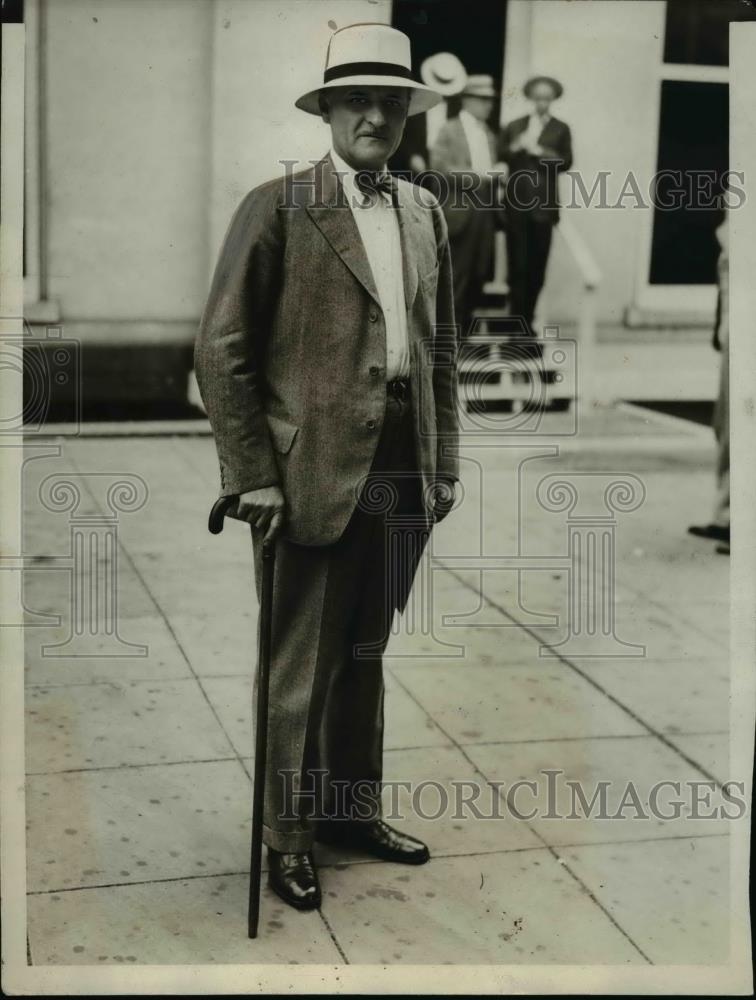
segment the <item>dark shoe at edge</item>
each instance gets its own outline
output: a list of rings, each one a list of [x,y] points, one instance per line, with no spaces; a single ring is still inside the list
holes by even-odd
[[[268,848],[269,872],[269,885],[278,896],[288,904],[300,910],[318,909],[321,904],[321,890],[311,853],[287,853]]]
[[[316,832],[316,840],[329,844],[356,848],[381,859],[400,863],[418,865],[426,863],[431,857],[427,846],[418,839],[394,829],[381,819],[368,822],[333,822],[321,825]]]
[[[688,533],[694,536],[714,540],[725,543],[730,543],[730,528],[721,526],[712,523],[704,526],[693,525],[688,528]]]

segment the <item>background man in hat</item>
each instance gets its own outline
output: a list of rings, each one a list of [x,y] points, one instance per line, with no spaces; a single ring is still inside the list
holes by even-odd
[[[533,106],[532,112],[509,123],[502,131],[499,154],[510,167],[505,204],[507,256],[511,314],[523,318],[528,333],[533,334],[532,323],[537,301],[544,283],[546,267],[550,250],[553,227],[558,221],[557,173],[570,169],[572,162],[572,145],[570,129],[567,124],[550,114],[552,101],[562,96],[563,88],[557,80],[546,76],[537,76],[528,80],[523,89]]]
[[[469,333],[473,311],[479,303],[483,286],[491,273],[494,242],[495,218],[493,208],[498,180],[502,175],[503,164],[497,162],[497,138],[489,124],[496,96],[492,76],[477,74],[468,77],[461,93],[461,109],[458,116],[451,118],[442,126],[430,151],[430,167],[449,177],[450,189],[444,207],[449,232],[454,278],[455,312],[463,338]]]
[[[444,97],[444,101],[432,107],[423,115],[417,115],[409,118],[399,147],[391,162],[392,169],[415,176],[428,170],[428,154],[446,120],[458,112],[459,95],[464,88],[467,78],[464,66],[457,56],[450,52],[437,52],[425,59],[420,66],[420,76],[423,83]]]
[[[277,547],[273,603],[268,764],[264,830],[272,888],[288,903],[304,910],[319,906],[320,890],[311,852],[314,839],[352,845],[384,859],[420,865],[430,857],[425,844],[388,826],[380,816],[383,726],[382,656],[395,609],[403,609],[428,531],[451,508],[458,474],[454,318],[449,247],[444,216],[433,195],[385,173],[385,164],[398,146],[407,116],[423,112],[442,98],[412,79],[409,38],[386,25],[358,24],[332,34],[323,83],[297,100],[296,106],[330,125],[332,150],[312,168],[263,184],[245,196],[226,235],[196,344],[196,372],[219,452],[222,494],[239,497],[234,516],[251,523],[259,585],[262,537],[283,528]]]

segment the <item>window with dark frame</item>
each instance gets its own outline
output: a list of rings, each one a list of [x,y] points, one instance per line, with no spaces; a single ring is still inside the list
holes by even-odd
[[[654,210],[649,276],[650,285],[715,285],[719,245],[714,232],[725,215],[719,197],[723,191],[728,168],[729,108],[727,83],[692,79],[662,79],[659,121],[659,134],[656,169],[658,173],[670,171],[657,187],[659,205]],[[728,65],[730,22],[756,20],[756,8],[742,0],[667,0],[664,45],[664,63],[672,65],[723,67]],[[686,203],[676,207],[658,207],[674,205],[675,177],[681,173],[685,176]],[[698,193],[692,199],[687,193],[696,184]]]

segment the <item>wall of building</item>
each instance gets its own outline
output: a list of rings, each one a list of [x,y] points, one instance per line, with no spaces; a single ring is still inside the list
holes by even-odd
[[[329,142],[326,126],[292,107],[294,97],[320,81],[326,44],[334,27],[361,20],[390,21],[391,0],[262,0],[47,0],[45,7],[45,104],[41,125],[47,163],[46,244],[49,298],[58,299],[64,321],[92,323],[92,335],[107,336],[117,323],[192,324],[200,314],[217,251],[232,212],[247,189],[280,172],[280,158],[305,162],[324,153]],[[554,111],[573,126],[576,167],[590,184],[599,171],[611,170],[617,184],[631,169],[646,179],[653,168],[656,142],[655,95],[664,17],[664,2],[617,3],[612,0],[509,0],[503,117],[508,120],[525,110],[519,89],[529,72],[548,72],[562,80],[567,92]],[[598,259],[604,275],[598,318],[619,323],[634,297],[642,222],[638,209],[612,210],[589,208],[570,211],[572,221]],[[547,285],[548,318],[567,322],[577,315],[579,286],[571,257],[556,239]]]
[[[281,158],[305,161],[323,154],[329,146],[324,123],[293,108],[294,98],[321,81],[325,48],[333,28],[361,20],[390,21],[390,0],[275,0],[160,0],[46,0],[43,13],[44,107],[40,125],[47,165],[45,202],[47,297],[58,302],[61,316],[83,339],[187,337],[201,311],[218,248],[232,212],[246,191],[279,172]]]
[[[130,0],[50,0],[46,5],[44,56],[47,76],[42,140],[46,143],[49,296],[59,300],[64,320],[120,320],[177,321],[197,318],[203,300],[207,253],[207,199],[210,165],[208,142],[211,54],[210,37],[212,0]]]
[[[281,173],[280,159],[307,162],[322,156],[331,144],[328,128],[320,119],[297,110],[293,103],[298,96],[322,83],[326,47],[333,29],[361,21],[389,23],[391,12],[391,0],[338,0],[254,2],[247,0],[217,0],[213,6],[212,180],[210,196],[210,261],[214,260],[231,214],[244,194],[254,186]]]

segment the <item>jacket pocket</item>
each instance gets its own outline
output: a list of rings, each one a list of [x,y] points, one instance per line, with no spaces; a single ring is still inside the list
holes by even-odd
[[[290,450],[292,446],[299,429],[299,427],[281,418],[267,413],[267,419],[273,445],[276,451],[282,454],[287,454]]]

